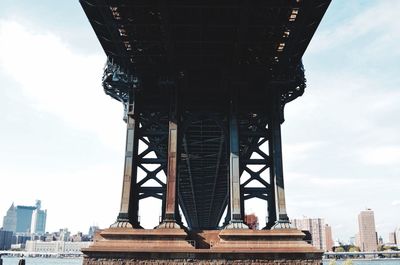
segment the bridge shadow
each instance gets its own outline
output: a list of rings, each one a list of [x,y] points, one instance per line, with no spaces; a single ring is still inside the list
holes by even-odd
[[[219,236],[220,230],[190,230],[188,231],[189,239],[195,241],[195,248],[198,249],[208,249],[212,248],[215,244],[219,242]]]

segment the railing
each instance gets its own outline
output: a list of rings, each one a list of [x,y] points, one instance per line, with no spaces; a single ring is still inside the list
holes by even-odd
[[[79,251],[80,252],[38,252],[18,251],[0,251],[0,257],[3,256],[22,257],[82,257],[83,253]]]
[[[345,258],[349,257],[350,258],[370,258],[387,257],[391,257],[395,256],[400,257],[400,251],[377,251],[371,252],[373,251],[369,251],[367,252],[325,252],[323,256],[325,259],[334,258]]]

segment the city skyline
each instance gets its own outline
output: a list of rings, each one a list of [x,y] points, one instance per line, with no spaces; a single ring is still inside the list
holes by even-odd
[[[73,232],[92,224],[106,227],[115,221],[119,205],[123,165],[125,131],[120,104],[112,100],[103,93],[101,85],[102,66],[106,58],[78,2],[60,3],[44,0],[40,6],[25,0],[17,2],[6,0],[0,3],[0,75],[3,87],[0,91],[0,174],[2,182],[0,196],[0,213],[4,214],[12,202],[25,206],[40,196],[48,213],[48,230],[56,230],[60,227],[70,227]],[[378,233],[385,238],[400,224],[400,185],[397,179],[400,174],[400,109],[398,88],[400,67],[395,57],[400,55],[397,13],[400,3],[387,0],[383,1],[333,1],[304,57],[307,85],[305,95],[286,106],[285,121],[282,127],[284,168],[288,213],[291,220],[301,216],[322,217],[331,225],[334,237],[346,240],[357,232],[357,213],[368,207],[374,209]],[[263,211],[250,205],[249,210],[262,215]],[[158,220],[159,211],[154,210],[152,218]]]
[[[46,228],[47,210],[43,210],[41,207],[41,200],[36,200],[35,206],[17,205],[16,206],[12,203],[3,218],[2,226],[3,230],[12,232],[15,234],[25,235],[28,234],[41,235],[46,232]]]
[[[332,237],[333,232],[331,226],[327,223],[325,223],[324,217],[317,217],[311,218],[304,216],[293,219],[290,220],[292,227],[295,227],[301,230],[309,230],[313,236],[313,245],[315,240],[318,242],[315,246],[319,248],[326,248],[327,250],[332,249],[327,247],[338,243],[341,244],[347,243],[356,245],[356,246],[360,245],[363,240],[360,238],[357,239],[360,233],[362,225],[360,222],[365,222],[360,216],[364,214],[372,212],[372,224],[367,217],[367,225],[373,227],[376,234],[376,241],[378,241],[378,237],[386,238],[383,244],[391,244],[394,238],[395,242],[400,234],[400,226],[393,228],[387,236],[375,230],[374,214],[372,209],[366,208],[368,209],[361,210],[358,216],[358,230],[356,229],[353,235],[348,238],[336,238]],[[16,207],[13,202],[6,214],[2,218],[6,218],[12,208],[22,207],[32,209],[32,229],[33,229],[34,215],[36,211],[41,209],[41,200],[36,200],[35,206],[17,205]],[[251,220],[255,220],[257,225],[250,229],[262,229],[259,225],[258,220],[258,216],[253,213],[250,213],[245,216],[245,223],[248,216]],[[40,234],[43,235],[46,233],[52,233],[59,231],[65,230],[69,232],[68,227],[58,228],[51,231],[46,229]],[[89,234],[91,229],[98,226],[90,225]],[[85,230],[78,230],[74,233],[81,233]],[[0,228],[5,228],[4,223],[8,222],[3,220],[3,227],[0,226]],[[351,242],[353,237],[357,242]],[[36,234],[34,231],[30,231],[29,233]],[[47,214],[47,210],[43,210],[46,214],[45,219]],[[44,221],[44,226],[46,223],[46,218]],[[320,239],[321,233],[324,235]],[[5,231],[10,231],[9,229],[5,229]],[[326,229],[330,229],[327,232]]]

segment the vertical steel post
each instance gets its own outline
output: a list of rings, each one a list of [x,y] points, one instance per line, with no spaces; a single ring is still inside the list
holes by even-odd
[[[227,207],[227,211],[224,221],[223,226],[227,226],[230,222],[231,218],[230,205],[230,203],[228,203]],[[229,194],[229,191],[228,192]]]
[[[237,115],[237,99],[235,93],[231,98],[230,104],[229,125],[230,150],[229,161],[229,192],[230,198],[229,202],[230,216],[230,221],[226,228],[229,229],[234,229],[247,228],[243,222],[243,218],[241,210],[241,197],[240,184],[239,143],[239,129]]]
[[[166,193],[166,198],[164,219],[162,223],[157,228],[180,228],[176,221],[180,219],[176,216],[179,215],[177,197],[177,181],[178,159],[177,161],[178,153],[178,125],[179,121],[178,102],[178,92],[176,87],[171,89],[170,110],[169,121],[168,144],[167,166]]]
[[[281,133],[281,112],[280,91],[279,87],[273,87],[272,90],[273,90],[270,105],[271,106],[269,127],[270,135],[270,155],[272,159],[271,172],[271,187],[272,185],[275,207],[275,212],[273,208],[271,212],[276,217],[274,228],[289,228],[289,219],[287,215],[285,198],[284,183],[283,171],[282,156]]]
[[[117,220],[111,227],[126,227],[141,228],[139,223],[138,216],[138,194],[136,182],[137,176],[136,158],[138,149],[138,139],[136,135],[135,136],[135,131],[138,127],[134,117],[134,106],[133,97],[131,97],[129,105],[126,119],[127,125],[126,142],[125,157],[124,172],[122,192],[120,210]]]

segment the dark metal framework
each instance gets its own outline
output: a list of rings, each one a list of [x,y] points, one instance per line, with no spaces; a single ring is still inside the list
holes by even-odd
[[[265,200],[268,213],[266,228],[271,228],[280,223],[287,223],[283,177],[280,126],[284,119],[284,105],[305,93],[305,81],[301,58],[331,0],[272,0],[268,1],[230,0],[212,1],[150,0],[79,0],[108,57],[103,79],[103,86],[106,93],[124,104],[127,126],[127,143],[123,191],[120,214],[115,225],[140,227],[138,214],[139,200],[150,197],[161,199],[163,216],[161,227],[173,228],[181,224],[178,205],[182,210],[189,227],[195,229],[216,229],[226,208],[225,224],[227,228],[246,228],[243,224],[245,200],[256,198]],[[167,176],[165,181],[159,177],[162,172]],[[139,149],[140,142],[147,147],[143,150]]]
[[[180,203],[185,215],[189,227],[204,228],[217,227],[225,208],[227,202],[228,178],[227,143],[227,122],[222,113],[212,112],[190,112],[188,111],[183,114],[183,138],[182,145],[179,184]]]

